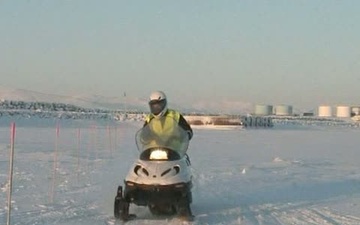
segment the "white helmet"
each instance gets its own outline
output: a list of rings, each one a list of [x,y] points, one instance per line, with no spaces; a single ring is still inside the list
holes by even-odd
[[[154,117],[160,117],[164,115],[167,110],[167,99],[165,93],[161,91],[155,91],[150,94],[149,103],[149,105],[151,113]]]

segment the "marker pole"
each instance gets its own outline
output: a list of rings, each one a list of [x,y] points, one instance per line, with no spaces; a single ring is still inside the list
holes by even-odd
[[[15,133],[15,123],[11,123],[11,127],[10,150],[10,157],[9,176],[9,180],[8,199],[8,204],[7,225],[10,225],[10,221],[11,217],[10,218],[11,213],[12,203],[12,189],[13,171],[14,152]]]
[[[56,184],[57,162],[58,147],[59,131],[59,123],[57,123],[56,128],[56,133],[55,146],[53,162],[53,173],[52,186],[50,196],[50,202],[53,203],[54,199],[55,188]]]

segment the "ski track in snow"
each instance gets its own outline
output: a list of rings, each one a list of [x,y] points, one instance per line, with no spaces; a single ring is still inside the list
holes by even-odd
[[[194,184],[192,209],[196,217],[194,222],[186,222],[175,218],[153,217],[146,207],[131,206],[130,211],[138,215],[138,219],[124,223],[115,220],[112,213],[116,187],[121,183],[137,154],[134,150],[134,135],[140,124],[127,124],[117,128],[117,133],[110,138],[107,129],[87,130],[83,131],[80,155],[77,159],[76,129],[63,129],[60,134],[58,157],[59,161],[56,172],[56,185],[53,204],[49,200],[53,173],[54,131],[49,128],[23,128],[18,135],[15,158],[12,215],[12,225],[69,225],[99,224],[106,225],[128,224],[171,225],[229,225],[233,224],[250,225],[356,225],[360,224],[360,208],[357,203],[360,198],[360,179],[358,162],[359,130],[344,131],[328,130],[315,131],[267,130],[195,130],[196,135],[190,147],[190,155],[193,166]],[[8,189],[7,175],[8,159],[7,129],[0,128],[0,220],[0,224],[6,224],[6,197]],[[314,136],[319,140],[312,141]],[[348,146],[340,151],[343,146]]]

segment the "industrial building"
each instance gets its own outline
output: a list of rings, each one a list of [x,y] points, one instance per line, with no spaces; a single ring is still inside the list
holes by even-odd
[[[315,113],[304,113],[304,116],[309,116],[328,117],[349,118],[356,115],[360,115],[360,107],[358,106],[353,106],[353,107],[345,105],[332,106],[330,105],[320,105],[317,110],[317,115],[315,110],[314,109]],[[257,104],[254,108],[254,115],[257,116],[296,116],[293,111],[293,106],[289,105],[276,105],[276,106],[265,104]]]
[[[318,107],[318,116],[321,117],[331,117],[333,116],[332,111],[332,107],[327,105],[322,105]]]
[[[273,106],[271,105],[255,105],[254,115],[259,116],[266,116],[273,115]]]
[[[280,116],[292,116],[293,114],[293,107],[289,105],[279,105],[275,106],[275,115]]]
[[[351,107],[349,106],[337,106],[336,109],[336,117],[343,118],[350,118],[351,116]]]
[[[262,104],[257,104],[259,105],[255,105],[254,115],[257,116],[268,116],[272,115],[283,116],[292,116],[293,114],[293,107],[290,105],[278,105],[274,107],[272,105]]]

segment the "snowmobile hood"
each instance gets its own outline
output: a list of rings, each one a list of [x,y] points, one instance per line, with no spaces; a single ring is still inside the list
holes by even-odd
[[[190,164],[185,157],[175,161],[165,161],[161,162],[155,161],[149,161],[139,160],[135,162],[132,168],[129,172],[124,182],[130,182],[138,184],[153,185],[168,185],[182,183],[189,183],[192,179],[190,168]]]

